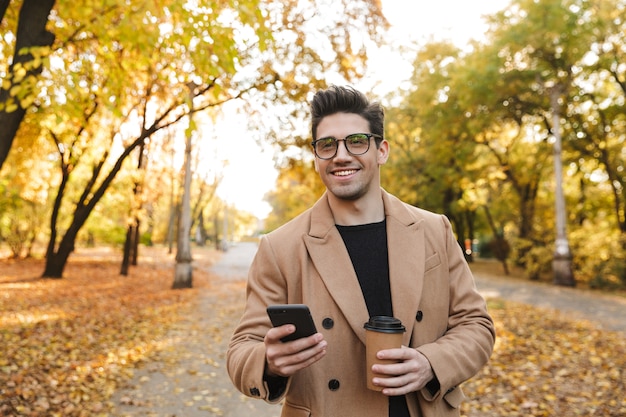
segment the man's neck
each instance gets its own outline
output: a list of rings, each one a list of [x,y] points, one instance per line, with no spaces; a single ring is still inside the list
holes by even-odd
[[[339,199],[329,193],[329,204],[336,224],[340,225],[349,226],[373,223],[383,221],[385,217],[384,210],[384,206],[381,193],[370,193],[357,200],[347,200]]]

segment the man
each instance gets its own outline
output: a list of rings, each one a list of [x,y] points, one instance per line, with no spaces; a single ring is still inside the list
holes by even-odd
[[[347,417],[458,416],[463,395],[459,384],[476,374],[490,357],[495,339],[495,330],[483,299],[476,291],[471,273],[446,218],[405,204],[382,189],[380,183],[380,166],[386,163],[390,145],[383,136],[384,112],[379,103],[370,103],[363,94],[349,87],[333,87],[316,93],[312,102],[312,131],[315,168],[326,187],[326,192],[314,206],[280,228],[263,237],[249,272],[245,312],[231,340],[227,356],[228,371],[236,387],[244,394],[274,403],[283,401],[282,416]],[[374,315],[395,316],[406,326],[402,348],[378,351],[378,358],[398,362],[385,365],[374,365],[373,371],[390,377],[373,379],[374,384],[383,388],[380,392],[366,389],[365,324]],[[296,331],[292,324],[272,328],[265,309],[270,304],[308,304],[319,333],[283,344],[280,339]]]

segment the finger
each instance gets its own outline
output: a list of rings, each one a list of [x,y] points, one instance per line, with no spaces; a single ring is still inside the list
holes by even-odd
[[[381,350],[377,352],[377,358],[382,359],[402,361],[411,359],[416,356],[416,350],[408,348],[403,346],[402,348],[397,348]]]
[[[280,326],[269,329],[265,337],[266,342],[274,343],[278,343],[283,338],[295,332],[296,328],[293,324],[288,324]]]
[[[417,391],[419,387],[412,381],[409,375],[402,375],[402,376],[383,378],[374,378],[373,382],[374,384],[383,388],[382,393],[385,395],[392,396],[403,395],[410,392]]]
[[[308,348],[292,355],[286,357],[290,364],[297,367],[301,369],[307,367],[313,363],[317,362],[320,358],[321,359],[326,353],[327,342],[323,341]]]
[[[299,370],[307,367],[324,357],[326,353],[327,342],[323,340],[322,341],[306,348],[303,350],[298,350],[294,348],[298,341],[288,342],[281,345],[275,345],[275,348],[271,353],[269,349],[266,353],[268,362],[273,372],[279,375],[288,376]],[[292,353],[287,351],[295,351]]]
[[[294,360],[304,361],[308,359],[308,357],[312,356],[326,349],[327,343],[323,338],[322,334],[318,333],[308,337],[282,343],[284,347],[283,352],[293,357]]]
[[[402,375],[407,373],[410,371],[410,367],[408,367],[406,363],[402,362],[387,364],[376,364],[372,366],[373,373],[383,375],[387,377],[394,376]]]

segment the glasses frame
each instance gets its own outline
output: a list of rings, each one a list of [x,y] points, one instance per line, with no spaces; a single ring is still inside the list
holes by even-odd
[[[383,136],[377,134],[369,133],[353,133],[348,135],[342,139],[338,139],[333,137],[326,137],[315,140],[311,142],[311,145],[315,154],[317,158],[324,160],[329,160],[334,158],[337,154],[339,147],[339,142],[343,140],[346,150],[350,155],[357,156],[363,155],[369,151],[371,144],[371,138],[383,140]],[[356,135],[364,135],[368,138],[367,147],[364,152],[358,153],[354,153],[348,148],[346,140],[350,137]],[[328,139],[333,139],[336,144],[334,153],[328,157],[323,157],[319,155],[316,148],[316,144],[319,142]]]

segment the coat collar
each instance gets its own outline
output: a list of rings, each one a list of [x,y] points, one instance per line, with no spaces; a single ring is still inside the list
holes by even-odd
[[[393,304],[394,316],[401,320],[407,329],[403,343],[408,346],[421,294],[425,258],[423,230],[420,226],[422,218],[398,199],[381,189],[387,223],[387,237],[388,241],[390,282]],[[354,294],[361,294],[361,290],[348,253],[336,227],[328,201],[328,197],[325,193],[311,209],[311,222],[309,232],[304,239],[312,260],[329,292],[360,339],[365,342],[364,324],[368,319],[368,312],[362,295],[354,298]]]

